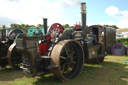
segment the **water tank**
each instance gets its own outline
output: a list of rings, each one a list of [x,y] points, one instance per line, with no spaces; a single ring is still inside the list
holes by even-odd
[[[104,34],[105,38],[104,36],[105,40],[105,49],[108,53],[112,53],[109,51],[111,51],[111,47],[112,47],[115,42],[116,44],[116,29],[111,27],[105,27],[104,31],[105,29],[105,34],[104,32],[105,36]]]

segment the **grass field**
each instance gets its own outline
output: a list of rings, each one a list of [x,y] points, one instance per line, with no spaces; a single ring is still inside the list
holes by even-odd
[[[10,68],[1,70],[0,73],[0,85],[128,85],[128,63],[125,63],[124,60],[127,59],[128,61],[128,56],[108,56],[104,59],[106,60],[101,64],[95,65],[97,64],[85,64],[82,72],[78,77],[71,81],[65,82],[66,83],[61,83],[61,81],[52,75],[52,74],[38,77],[34,77],[34,78],[28,75],[23,73],[21,70],[17,70]]]

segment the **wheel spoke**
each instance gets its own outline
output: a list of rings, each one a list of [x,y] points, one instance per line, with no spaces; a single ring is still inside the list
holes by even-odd
[[[74,63],[70,62],[69,67],[73,69],[74,67]]]
[[[67,57],[68,55],[68,51],[67,51],[66,47],[64,47]]]
[[[70,48],[70,52],[73,52],[74,50],[73,46],[71,44]]]
[[[66,48],[67,46],[67,51],[70,52],[70,45],[68,43],[67,45]]]
[[[78,58],[76,57],[78,56],[75,56],[71,57],[71,59],[72,61]]]
[[[69,63],[67,71],[67,74],[70,74],[74,68],[74,65],[71,63]]]
[[[72,64],[76,64],[76,62],[75,61],[71,61]]]
[[[61,64],[61,70],[64,71],[65,69],[66,64],[65,62],[62,66]]]
[[[73,57],[75,53],[75,51],[74,51],[70,53],[68,57],[70,58],[74,58]]]
[[[60,58],[66,60],[66,57],[62,56],[60,56]]]

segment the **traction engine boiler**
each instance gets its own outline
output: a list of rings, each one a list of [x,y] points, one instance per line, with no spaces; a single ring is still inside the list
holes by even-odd
[[[84,62],[93,63],[102,63],[104,59],[105,55],[107,55],[108,48],[115,42],[115,29],[111,28],[104,27],[99,25],[95,25],[88,27],[86,27],[86,3],[81,3],[81,10],[82,22],[82,26],[78,29],[66,29],[65,31],[61,24],[57,23],[53,24],[47,31],[47,19],[44,19],[44,26],[45,34],[42,34],[40,31],[38,35],[35,35],[28,37],[23,34],[19,34],[17,37],[16,42],[16,48],[23,54],[22,57],[22,64],[21,68],[25,71],[33,75],[33,76],[42,75],[53,72],[57,77],[64,81],[72,80],[80,74],[82,70]],[[110,36],[110,33],[112,37],[107,37],[108,33]],[[106,43],[110,41],[111,39],[111,43]],[[110,29],[109,31],[106,29]]]

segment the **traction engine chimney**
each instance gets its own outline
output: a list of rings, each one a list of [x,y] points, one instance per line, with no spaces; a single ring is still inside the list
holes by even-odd
[[[43,18],[44,28],[44,32],[46,35],[47,31],[47,18]]]
[[[82,37],[86,38],[86,3],[82,2],[84,3],[81,3],[81,14],[82,26],[83,34],[84,36]]]

